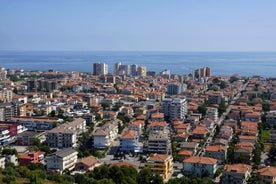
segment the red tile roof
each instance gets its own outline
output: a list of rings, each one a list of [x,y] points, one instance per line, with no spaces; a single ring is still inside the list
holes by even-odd
[[[217,160],[212,158],[207,157],[193,156],[191,157],[190,157],[184,160],[183,162],[186,163],[184,162],[189,163],[195,163],[204,164],[213,165],[217,164]]]

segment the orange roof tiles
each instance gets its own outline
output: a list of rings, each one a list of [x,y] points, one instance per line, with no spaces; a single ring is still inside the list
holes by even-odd
[[[148,160],[150,161],[163,162],[165,162],[169,157],[170,159],[170,156],[165,154],[153,154],[152,156],[151,154]]]
[[[216,145],[208,145],[210,146],[206,146],[206,151],[211,152],[217,152],[223,150],[221,151],[226,151],[227,149],[227,147],[226,146]]]
[[[193,156],[191,157],[190,157],[184,160],[183,162],[191,163],[195,163],[204,164],[213,165],[217,164],[217,160],[212,158],[207,157]]]
[[[252,167],[251,165],[243,164],[233,164],[231,165],[225,165],[224,170],[227,172],[234,172],[242,174],[244,174],[247,172],[245,171],[250,171],[250,172],[252,171]]]
[[[137,134],[136,131],[132,130],[129,130],[125,131],[125,133],[120,137],[123,139],[134,139],[135,138]]]
[[[260,175],[265,176],[270,176],[275,177],[276,175],[276,167],[264,167],[266,168],[262,168],[257,171]]]

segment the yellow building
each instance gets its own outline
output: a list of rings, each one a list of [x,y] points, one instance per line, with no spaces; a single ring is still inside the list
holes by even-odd
[[[173,168],[173,162],[172,164],[173,159],[172,156],[164,154],[154,154],[149,157],[145,166],[151,169],[153,173],[162,175],[164,179],[169,179],[170,176],[172,172]]]

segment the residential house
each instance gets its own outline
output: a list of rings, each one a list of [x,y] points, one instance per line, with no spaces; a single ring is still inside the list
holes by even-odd
[[[83,158],[76,163],[75,168],[76,171],[81,171],[86,172],[91,171],[95,170],[93,169],[102,165],[102,164],[97,158],[93,156],[88,156],[90,157]]]
[[[253,136],[257,136],[258,134],[258,123],[254,122],[242,121],[241,124],[241,134],[244,135]]]
[[[193,152],[192,151],[184,150],[180,150],[178,153],[178,155],[181,161],[182,160],[183,161],[184,160],[192,156],[193,156]]]
[[[232,131],[236,132],[238,128],[237,123],[237,121],[232,119],[228,119],[223,121],[223,125],[228,126],[229,126],[234,130]]]
[[[44,159],[44,152],[38,151],[36,151],[30,152],[29,153],[23,154],[18,157],[18,161],[20,166],[29,165],[35,163],[39,163],[43,161]]]
[[[204,119],[200,121],[200,124],[205,126],[206,128],[211,129],[214,127],[214,120],[213,120],[209,118],[204,118]]]
[[[213,178],[215,173],[217,169],[217,160],[212,158],[207,157],[193,156],[188,158],[183,161],[183,168],[184,172],[187,172],[197,177],[200,177],[209,176]]]
[[[234,184],[232,183],[238,184],[242,184],[246,183],[249,178],[252,171],[252,167],[251,165],[243,164],[237,163],[239,164],[225,165],[224,167],[224,171],[223,171],[221,183],[226,184]]]
[[[256,140],[257,142],[257,137],[256,136],[252,136],[240,135],[239,137],[239,141],[242,142],[249,142],[253,144],[255,144]]]
[[[195,126],[197,127],[191,132],[193,133],[191,133],[193,138],[196,139],[204,139],[206,136],[208,132],[208,130],[205,126],[199,125]]]
[[[145,164],[145,166],[151,169],[153,173],[161,175],[165,179],[169,179],[172,173],[173,169],[173,163],[172,161],[173,159],[171,155],[161,154],[152,154],[154,155],[150,155],[150,156]]]
[[[74,169],[77,162],[77,156],[78,152],[75,150],[71,148],[63,148],[65,149],[61,149],[51,154],[47,157],[46,156],[47,166],[47,171],[57,171],[62,173],[65,169],[68,169],[70,171]]]
[[[252,156],[252,153],[254,149],[254,144],[253,144],[249,142],[240,142],[238,143],[237,143],[235,148],[234,155],[235,160],[239,160],[241,159],[248,162],[249,163]]]
[[[205,152],[205,156],[217,159],[220,164],[224,162],[226,158],[227,154],[227,148],[226,146],[216,145],[210,145],[206,146]]]
[[[258,178],[264,182],[264,183],[271,184],[275,184],[276,182],[276,167],[264,167],[266,168],[262,168],[257,171],[258,175]]]
[[[180,144],[180,148],[181,150],[192,151],[192,152],[194,155],[197,151],[197,147],[198,149],[199,144],[195,142],[183,142]]]

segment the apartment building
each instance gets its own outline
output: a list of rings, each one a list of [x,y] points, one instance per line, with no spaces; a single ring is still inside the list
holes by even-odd
[[[86,122],[84,119],[80,118],[77,119],[71,122],[65,123],[47,132],[46,139],[46,143],[51,147],[65,148],[70,147],[74,147],[76,144],[78,136],[82,133],[86,131]]]
[[[166,117],[171,120],[178,119],[184,119],[186,114],[187,114],[187,103],[186,99],[176,98],[166,98],[163,100],[162,109],[165,117]]]
[[[206,157],[193,156],[188,158],[183,161],[183,168],[184,172],[188,172],[197,177],[203,177],[209,175],[211,176],[209,177],[214,177],[214,175],[217,169],[217,160],[212,158]]]
[[[71,148],[66,148],[62,149],[57,151],[58,152],[53,153],[47,157],[46,158],[47,166],[47,170],[50,171],[57,171],[61,173],[66,169],[70,170],[70,171],[74,169],[77,162],[77,156],[78,152],[75,150]]]
[[[106,123],[106,124],[99,128],[95,130],[93,134],[94,144],[94,148],[97,149],[104,149],[110,146],[113,141],[118,137],[118,124],[122,122],[119,120],[113,120]]]
[[[1,145],[6,145],[15,140],[17,135],[20,133],[21,133],[27,130],[24,126],[17,124],[0,124],[0,141]]]
[[[42,131],[49,130],[53,129],[55,125],[58,121],[59,120],[58,118],[44,117],[15,117],[10,120],[12,122],[16,122],[20,123],[26,127],[29,131]]]
[[[148,152],[153,153],[169,154],[171,151],[171,145],[170,140],[168,136],[169,135],[162,132],[152,132],[154,133],[150,133],[148,140]]]
[[[207,118],[211,119],[215,122],[217,122],[218,118],[218,109],[216,108],[208,108],[206,112],[205,118]]]
[[[94,63],[93,66],[93,75],[104,75],[108,74],[108,65],[104,63]]]
[[[140,150],[140,148],[138,142],[139,137],[136,131],[132,130],[126,130],[120,138],[119,141],[120,139],[120,149],[121,151],[130,152],[139,152]]]
[[[164,179],[169,179],[170,175],[171,176],[173,169],[173,159],[171,155],[161,154],[152,154],[147,160],[146,164],[145,162],[145,167],[147,167],[151,169],[153,173],[161,175],[163,178]]]

